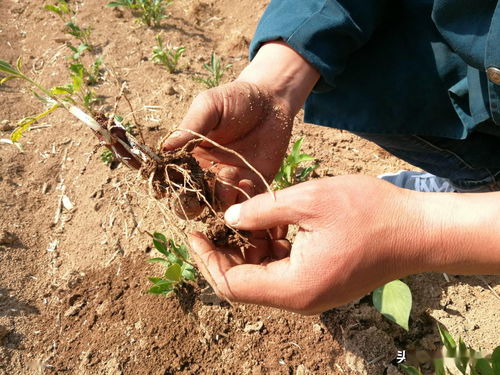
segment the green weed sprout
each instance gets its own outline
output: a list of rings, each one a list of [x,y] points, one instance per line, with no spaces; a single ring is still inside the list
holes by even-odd
[[[195,77],[195,81],[203,83],[209,88],[213,88],[214,87],[219,86],[220,83],[225,71],[233,66],[230,64],[222,65],[221,60],[214,52],[212,52],[210,64],[203,64],[203,68],[209,72],[209,77],[207,78]]]
[[[158,45],[153,47],[153,52],[152,59],[155,64],[159,64],[165,66],[170,73],[176,73],[177,69],[178,62],[180,58],[185,51],[185,47],[164,47],[160,34],[159,33],[156,37]]]
[[[153,242],[154,246],[164,257],[150,258],[148,262],[159,263],[166,267],[163,277],[150,277],[148,278],[153,284],[148,291],[149,293],[168,296],[173,292],[177,292],[184,284],[190,281],[195,281],[197,277],[195,269],[189,261],[189,255],[185,245],[177,245],[172,239],[168,239],[162,234],[157,232],[153,234]]]
[[[134,12],[138,13],[140,21],[145,24],[149,27],[158,27],[162,19],[166,18],[165,10],[174,0],[116,0],[107,4],[107,6],[114,7],[122,7],[130,9]]]
[[[437,375],[448,375],[457,374],[457,370],[464,375],[500,375],[500,345],[493,350],[492,354],[486,355],[466,345],[460,337],[458,345],[449,332],[438,324],[438,328],[441,341],[444,345],[442,349],[442,358],[436,358],[433,360],[434,366],[434,373]],[[410,365],[400,364],[400,368],[408,375],[423,375],[421,369]]]
[[[100,158],[100,160],[105,164],[111,164],[114,159],[114,155],[113,155],[112,151],[107,148],[101,153]]]
[[[311,155],[301,153],[301,149],[303,141],[303,138],[299,138],[293,145],[291,153],[286,156],[278,172],[274,178],[274,189],[279,190],[307,180],[311,172],[319,166],[316,163],[305,168],[301,168],[299,164],[306,162],[314,161],[315,159]]]

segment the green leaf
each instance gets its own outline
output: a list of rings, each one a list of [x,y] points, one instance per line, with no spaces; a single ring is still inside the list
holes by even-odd
[[[467,370],[467,365],[469,361],[469,355],[467,347],[461,338],[459,338],[458,352],[458,356],[455,359],[455,364],[461,373],[465,375]]]
[[[403,370],[409,375],[422,375],[422,372],[418,369],[412,366],[408,365],[401,364],[400,363],[399,368]]]
[[[395,280],[384,285],[373,292],[372,298],[375,308],[387,318],[393,321],[408,331],[408,324],[412,303],[412,298],[410,289],[406,284],[399,280]]]
[[[453,338],[446,329],[442,328],[438,323],[438,330],[440,335],[441,341],[447,350],[446,357],[455,357],[456,352],[456,348],[457,346],[455,341]]]
[[[311,172],[317,168],[318,166],[319,165],[315,164],[302,170],[298,178],[299,181],[305,181]]]
[[[185,245],[182,244],[178,246],[171,240],[170,243],[170,245],[176,252],[178,254],[184,259],[189,259],[189,254],[187,249]]]
[[[70,94],[74,93],[73,92],[73,87],[72,87],[68,85],[66,86],[56,86],[52,88],[51,88],[50,92],[55,95]]]
[[[294,143],[292,147],[291,155],[297,155],[297,157],[300,153],[300,149],[301,149],[304,138],[300,138],[295,142]]]
[[[444,360],[441,358],[435,358],[433,361],[434,366],[435,370],[435,375],[446,375],[446,373],[444,365]]]
[[[161,278],[157,277],[148,277],[148,280],[155,284],[162,280]]]
[[[63,14],[62,13],[61,9],[56,6],[48,4],[44,6],[43,9],[54,12],[55,13],[59,15]]]
[[[146,260],[151,263],[159,263],[163,264],[167,266],[170,266],[171,262],[164,258],[149,258],[151,259]]]
[[[176,263],[170,265],[168,269],[165,272],[164,277],[169,280],[176,282],[180,281],[181,280],[182,270],[180,265]]]
[[[0,80],[0,85],[1,85],[12,79],[17,78],[19,77],[15,76],[7,76]]]
[[[195,281],[196,279],[196,273],[195,269],[189,264],[185,263],[182,266],[182,278],[187,279],[185,280]]]
[[[19,76],[19,72],[16,71],[14,67],[7,63],[6,61],[0,60],[0,71],[17,77]]]
[[[167,257],[170,252],[167,248],[167,240],[166,238],[163,234],[156,232],[153,235],[153,243],[155,248],[161,253]]]
[[[151,287],[148,291],[149,293],[167,295],[172,292],[174,288],[172,284],[173,283],[166,280],[160,280]]]
[[[18,72],[22,72],[22,56],[19,56],[16,62],[16,65]]]
[[[479,358],[476,363],[475,370],[481,375],[498,375],[493,372],[493,369],[489,361],[483,358]]]
[[[496,347],[493,352],[491,357],[493,373],[495,375],[500,375],[500,346]]]

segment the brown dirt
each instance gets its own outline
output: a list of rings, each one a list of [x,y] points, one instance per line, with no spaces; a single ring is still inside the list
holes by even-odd
[[[407,349],[409,357],[420,358],[422,349],[431,352],[440,348],[435,326],[437,320],[456,336],[462,336],[468,344],[490,350],[499,343],[500,302],[488,286],[500,294],[500,277],[449,276],[449,282],[440,274],[422,274],[407,278],[415,297],[408,334],[380,316],[365,298],[319,316],[305,317],[273,309],[244,305],[229,306],[207,292],[203,280],[174,296],[163,298],[147,294],[148,277],[161,272],[157,266],[144,261],[154,254],[147,232],[160,231],[168,235],[177,234],[163,214],[165,207],[148,198],[140,178],[121,166],[112,171],[94,156],[81,174],[96,144],[93,134],[62,111],[40,124],[48,127],[30,131],[23,139],[24,154],[9,145],[0,145],[0,375],[59,374],[367,374],[398,373],[390,363],[398,350]],[[226,80],[234,78],[246,63],[248,42],[267,1],[176,0],[169,10],[171,17],[162,22],[163,39],[171,44],[187,46],[179,74],[170,74],[149,60],[157,31],[135,24],[130,13],[113,11],[102,1],[71,2],[78,8],[78,22],[94,27],[93,39],[105,62],[105,80],[94,89],[107,98],[100,109],[110,112],[122,81],[127,81],[129,96],[148,143],[154,145],[174,125],[179,123],[193,97],[204,88],[192,80],[214,50],[233,66]],[[0,58],[13,62],[18,55],[24,55],[25,67],[48,86],[67,82],[67,48],[61,43],[71,39],[61,32],[61,21],[41,9],[42,0],[4,0],[0,2]],[[410,167],[377,147],[346,132],[303,124],[297,117],[292,138],[305,137],[304,150],[321,160],[318,176],[357,173],[373,175]],[[28,95],[16,92],[12,84],[0,89],[0,118],[14,122],[42,107]],[[0,127],[0,139],[9,137],[9,122]],[[130,110],[123,102],[117,110],[131,120]],[[61,205],[63,195],[72,205]]]

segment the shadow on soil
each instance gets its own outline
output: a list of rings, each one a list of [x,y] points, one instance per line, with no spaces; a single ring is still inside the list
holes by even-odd
[[[5,316],[13,317],[18,316],[30,314],[39,314],[39,310],[35,307],[24,302],[18,300],[10,294],[11,290],[9,289],[0,288],[0,317]]]

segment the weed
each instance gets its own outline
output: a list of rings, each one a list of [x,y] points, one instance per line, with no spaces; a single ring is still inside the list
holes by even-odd
[[[100,157],[101,161],[105,164],[111,164],[114,159],[114,155],[113,155],[112,151],[107,148],[101,153]]]
[[[220,83],[225,71],[233,66],[230,64],[222,65],[221,60],[214,52],[212,52],[210,64],[203,64],[203,68],[209,72],[209,77],[207,78],[195,77],[195,81],[203,83],[209,88],[213,88],[214,87],[219,86]]]
[[[303,142],[303,138],[299,138],[293,145],[291,153],[286,156],[278,172],[274,178],[274,186],[275,190],[279,190],[307,180],[312,171],[316,169],[319,165],[314,164],[305,168],[298,167],[300,164],[305,162],[314,161],[315,159],[311,156],[307,154],[302,154],[300,150]]]
[[[435,374],[440,375],[457,374],[457,370],[464,375],[500,375],[500,346],[496,347],[490,355],[484,355],[480,352],[466,345],[460,337],[458,345],[448,331],[438,325],[438,329],[443,346],[442,353],[442,358],[437,358],[433,359]],[[400,364],[400,368],[408,375],[422,375],[421,369],[410,365]]]
[[[107,4],[107,6],[114,7],[123,7],[131,9],[134,12],[138,12],[139,18],[140,21],[150,27],[158,27],[162,19],[166,18],[165,10],[174,0],[116,0]]]
[[[179,59],[185,51],[185,47],[164,47],[160,34],[159,33],[156,37],[158,45],[153,48],[153,52],[152,59],[155,64],[164,65],[170,73],[175,73],[177,70],[177,66]]]
[[[178,245],[171,239],[167,239],[162,233],[154,233],[153,238],[154,247],[164,256],[162,257],[148,259],[149,262],[160,263],[166,267],[163,277],[150,277],[149,279],[154,285],[147,291],[153,294],[168,295],[178,290],[184,284],[190,281],[195,281],[197,277],[196,272],[194,268],[189,261],[189,255],[185,245]]]

